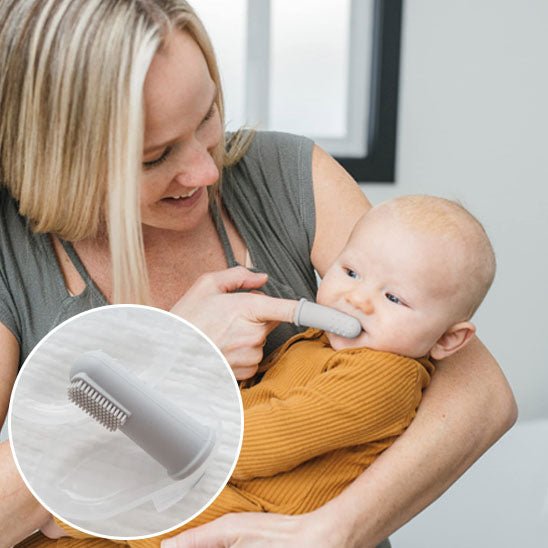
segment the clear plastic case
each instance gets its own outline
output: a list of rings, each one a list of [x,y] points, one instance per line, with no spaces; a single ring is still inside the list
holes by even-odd
[[[237,459],[243,432],[243,415],[238,387],[223,356],[204,336],[178,318],[157,309],[124,305],[96,309],[76,317],[49,334],[30,355],[19,375],[10,402],[9,435],[16,462],[29,488],[47,509],[71,524],[95,535],[116,538],[143,538],[171,529],[190,519],[210,503],[225,485]],[[67,399],[71,367],[82,353],[102,350],[151,388],[188,414],[191,418],[215,432],[215,444],[206,460],[189,476],[177,481],[170,478],[166,469],[122,432],[108,430]]]
[[[185,479],[175,481],[168,477],[166,470],[137,445],[120,432],[109,432],[69,401],[59,401],[47,403],[28,400],[18,407],[18,418],[24,420],[34,420],[38,417],[49,443],[38,460],[33,475],[29,480],[38,494],[47,493],[47,499],[56,512],[69,520],[93,520],[110,518],[150,501],[158,512],[163,512],[182,499],[193,487],[197,486],[209,464],[214,460],[222,437],[222,422],[215,416],[207,402],[201,401],[196,397],[197,388],[190,383],[181,389],[178,400],[186,404],[180,407],[199,422],[215,430],[217,441],[213,450],[201,467]],[[161,385],[163,377],[170,373],[167,366],[164,375],[156,377],[154,384]]]

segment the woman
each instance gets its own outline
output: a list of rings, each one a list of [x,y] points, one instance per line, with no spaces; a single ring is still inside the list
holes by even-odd
[[[111,302],[147,303],[174,311],[201,327],[221,348],[239,379],[253,375],[262,356],[294,332],[287,323],[296,297],[313,297],[315,290],[314,268],[322,275],[342,247],[356,220],[371,206],[356,185],[335,161],[306,139],[284,135],[237,133],[225,144],[221,87],[215,61],[207,36],[189,6],[181,0],[27,0],[4,0],[0,6],[0,177],[3,187],[0,196],[0,419],[4,418],[19,365],[39,339],[60,322],[83,310]],[[304,516],[229,515],[178,539],[186,546],[243,544],[332,546],[375,545],[435,499],[514,422],[516,412],[512,394],[494,359],[477,339],[454,358],[442,362],[411,428],[348,489],[324,507]],[[7,442],[0,446],[0,538],[10,546],[41,527],[52,537],[61,532],[26,489],[16,471]],[[225,269],[241,263],[269,274],[240,268]],[[237,289],[260,289],[264,294],[241,292]],[[484,380],[471,386],[470,377]]]

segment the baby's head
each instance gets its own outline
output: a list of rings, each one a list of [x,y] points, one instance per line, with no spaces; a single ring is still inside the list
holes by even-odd
[[[428,196],[406,196],[385,202],[373,208],[359,220],[342,252],[322,279],[317,296],[318,303],[334,307],[358,318],[364,330],[356,339],[347,339],[328,333],[329,340],[334,349],[364,346],[412,357],[430,356],[435,359],[447,357],[463,347],[474,334],[475,328],[469,321],[490,287],[495,274],[495,256],[488,238],[481,224],[461,206],[449,200]]]

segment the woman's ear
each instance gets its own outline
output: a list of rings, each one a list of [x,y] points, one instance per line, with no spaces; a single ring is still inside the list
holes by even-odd
[[[429,354],[433,359],[440,360],[453,354],[465,346],[470,339],[475,334],[476,328],[472,323],[465,321],[456,324],[450,327],[440,338],[432,348]]]

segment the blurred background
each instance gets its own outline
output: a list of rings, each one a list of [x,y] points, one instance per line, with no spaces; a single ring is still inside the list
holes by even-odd
[[[548,48],[548,2],[544,0],[462,0],[457,1],[415,0],[403,2],[401,34],[394,183],[360,180],[362,189],[374,204],[400,194],[427,193],[459,200],[485,224],[499,259],[496,281],[475,319],[480,337],[496,356],[513,388],[521,412],[517,425],[439,500],[391,537],[395,548],[441,546],[445,548],[483,546],[493,547],[548,546],[548,307],[548,72],[545,65]],[[225,90],[229,128],[250,124],[263,128],[307,134],[337,156],[367,155],[366,129],[370,120],[372,34],[375,30],[374,0],[231,0],[229,13],[223,0],[194,0],[193,4],[204,19],[219,56]]]

